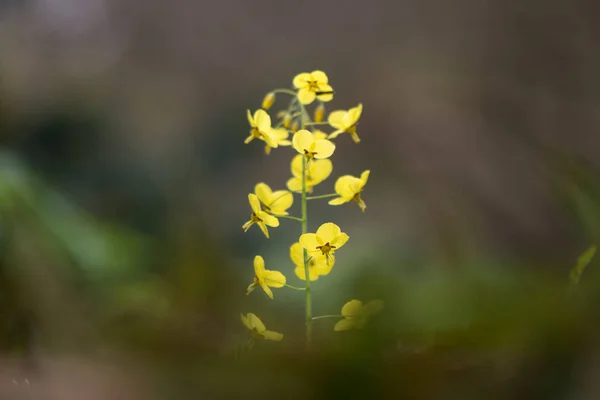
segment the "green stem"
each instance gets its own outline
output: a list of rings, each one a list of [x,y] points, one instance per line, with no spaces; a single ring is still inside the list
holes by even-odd
[[[344,318],[344,316],[342,315],[323,315],[321,316],[314,317],[312,318],[313,322],[314,320],[330,318]]]
[[[307,289],[305,288],[297,287],[292,285],[286,284],[284,284],[284,286],[294,290],[300,291],[304,291]]]
[[[275,217],[280,218],[282,218],[294,220],[301,222],[305,221],[301,218],[296,217],[292,216],[282,215],[275,215]]]
[[[327,122],[308,122],[304,124],[308,126],[325,125],[329,125],[329,123]]]
[[[312,200],[326,198],[338,196],[336,193],[331,193],[333,194],[327,194],[323,195],[313,196],[307,197],[307,200]]]
[[[308,350],[310,348],[312,341],[312,305],[309,267],[307,250],[303,248],[303,258],[305,273],[306,299],[305,303],[306,315],[305,319],[306,329],[306,345]],[[302,234],[307,234],[307,187],[306,183],[307,163],[306,157],[302,157],[302,190],[301,199],[302,221]],[[304,128],[304,116],[307,116],[305,107],[299,102],[298,102],[301,106],[301,110],[303,114],[300,118],[302,130]]]
[[[290,89],[280,88],[279,89],[275,89],[271,92],[276,93],[283,93],[288,94],[294,96],[296,96],[296,91]]]

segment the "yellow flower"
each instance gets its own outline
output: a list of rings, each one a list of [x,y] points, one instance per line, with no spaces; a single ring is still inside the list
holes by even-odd
[[[358,135],[356,127],[362,113],[362,104],[359,103],[357,107],[352,108],[347,111],[343,110],[335,111],[329,114],[328,121],[329,124],[336,129],[336,130],[329,135],[329,139],[333,139],[342,133],[349,132],[352,138],[355,143],[359,143],[360,139]]]
[[[274,104],[276,97],[274,92],[270,92],[265,95],[265,96],[262,103],[262,107],[265,111],[266,110],[270,109],[273,104]]]
[[[323,103],[320,103],[316,108],[314,112],[314,122],[318,122],[316,123],[323,121],[324,116],[325,112],[325,107]]]
[[[256,339],[263,338],[267,340],[280,341],[284,338],[283,334],[276,332],[272,331],[268,331],[263,323],[256,315],[252,313],[248,313],[247,315],[241,314],[241,320],[244,325],[251,331],[252,337]]]
[[[307,168],[306,187],[309,193],[313,191],[313,187],[327,179],[331,173],[333,168],[332,162],[328,159],[324,159],[322,160],[314,160],[309,163]],[[302,192],[302,165],[303,155],[298,155],[291,161],[291,170],[293,177],[287,181],[287,185],[288,189],[294,192]]]
[[[255,193],[262,204],[266,212],[275,215],[288,215],[287,209],[291,207],[293,203],[293,195],[289,191],[281,190],[273,192],[267,184],[263,183],[260,183],[255,186]]]
[[[328,134],[320,130],[317,129],[312,132],[313,134],[314,139],[317,140],[327,139]]]
[[[369,178],[370,171],[366,170],[361,174],[360,178],[355,177],[350,175],[346,175],[339,178],[338,179],[335,184],[335,191],[340,197],[328,201],[330,205],[340,205],[352,201],[356,201],[363,212],[365,211],[366,205],[360,195]]]
[[[310,131],[306,130],[299,130],[294,135],[292,139],[293,146],[300,154],[304,154],[308,160],[312,160],[313,158],[320,159],[329,158],[335,150],[335,146],[331,141],[324,139],[316,139]]]
[[[301,104],[307,105],[313,102],[317,98],[324,102],[332,100],[333,96],[333,89],[328,83],[328,76],[322,71],[316,70],[309,73],[301,73],[295,76],[293,80],[293,84],[298,90],[297,96]]]
[[[329,260],[336,250],[340,248],[348,241],[349,237],[346,233],[341,232],[341,229],[336,224],[329,222],[321,225],[318,229],[316,233],[307,233],[301,235],[299,241],[304,248],[307,249],[309,255],[314,256],[323,255]]]
[[[336,260],[332,257],[331,262],[328,263],[327,257],[323,255],[314,255],[308,259],[309,277],[311,281],[317,280],[319,276],[329,274]],[[306,280],[306,275],[305,273],[303,247],[298,241],[290,247],[290,257],[296,266],[294,273],[302,280]]]
[[[373,300],[364,305],[360,300],[351,300],[344,305],[341,311],[341,313],[344,318],[336,323],[334,327],[334,331],[343,331],[353,329],[362,329],[364,326],[372,315],[378,313],[383,307],[383,302],[380,300]]]
[[[260,286],[265,292],[269,298],[273,299],[273,294],[270,287],[279,288],[283,287],[286,283],[286,279],[282,272],[266,270],[264,259],[258,255],[254,259],[254,264],[255,276],[253,282],[247,289],[247,294],[250,294],[254,290],[256,286]]]
[[[251,110],[247,110],[247,117],[251,128],[249,136],[245,139],[244,143],[247,144],[251,142],[255,138],[265,141],[267,145],[271,147],[276,148],[278,145],[272,136],[271,119],[269,115],[263,109],[259,109],[252,115],[250,111]]]
[[[259,226],[267,238],[269,238],[269,234],[268,232],[267,225],[273,227],[279,227],[279,220],[275,217],[261,210],[260,202],[258,197],[254,194],[249,194],[248,199],[252,210],[251,219],[242,226],[243,230],[246,231],[255,223]]]
[[[288,131],[284,128],[279,128],[275,129],[271,129],[270,134],[271,139],[278,145],[274,147],[281,146],[289,146],[292,144],[291,141],[287,140],[289,135]],[[265,144],[265,152],[268,156],[270,153],[272,148],[269,144]]]

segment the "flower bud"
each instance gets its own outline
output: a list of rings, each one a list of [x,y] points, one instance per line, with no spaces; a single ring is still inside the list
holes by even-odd
[[[295,120],[292,124],[290,129],[293,133],[297,132],[299,128],[299,124],[298,120]]]
[[[323,103],[320,103],[317,107],[314,112],[314,122],[322,122],[324,117],[325,111],[325,107]]]
[[[266,94],[262,102],[262,107],[264,110],[268,110],[274,104],[275,100],[275,94],[274,92],[270,92]]]
[[[292,122],[292,117],[288,112],[283,118],[283,126],[286,128],[290,128],[290,126]]]

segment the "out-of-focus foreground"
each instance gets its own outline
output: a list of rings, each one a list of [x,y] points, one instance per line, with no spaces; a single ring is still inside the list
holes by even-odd
[[[598,399],[600,263],[593,258],[576,284],[568,277],[580,254],[600,240],[600,215],[600,3],[585,1],[498,0],[494,1],[390,0],[329,2],[309,0],[302,2],[224,0],[217,2],[137,0],[3,0],[0,9],[0,399],[175,399],[256,397],[301,398],[530,399]],[[249,213],[247,195],[260,180],[281,189],[290,175],[287,149],[265,156],[261,145],[242,143],[248,132],[246,109],[257,109],[264,94],[272,87],[289,87],[294,74],[322,68],[343,97],[327,104],[328,111],[364,104],[360,145],[340,140],[329,188],[339,175],[371,169],[365,215],[356,207],[310,206],[316,221],[341,222],[353,245],[336,259],[336,273],[313,284],[318,314],[336,313],[348,298],[385,300],[385,308],[362,330],[335,333],[329,320],[316,324],[313,352],[304,352],[302,293],[280,291],[273,301],[244,293],[253,276],[252,261],[256,253],[297,283],[287,249],[298,228],[284,223],[269,241],[257,230],[241,232]],[[269,327],[286,334],[282,343],[264,342],[249,352],[239,351],[249,336],[238,315],[255,311]]]

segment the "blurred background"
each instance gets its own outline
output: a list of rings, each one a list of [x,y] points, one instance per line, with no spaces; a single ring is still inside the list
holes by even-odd
[[[0,9],[0,399],[177,399],[259,397],[300,398],[521,399],[598,399],[600,266],[592,259],[577,285],[568,281],[579,255],[600,239],[600,31],[600,3],[589,1],[357,0],[300,2],[225,0],[217,2],[137,0],[1,0]],[[261,180],[275,189],[285,188],[293,149],[277,149],[268,157],[259,143],[242,144],[248,133],[246,109],[257,110],[265,93],[276,87],[290,87],[294,74],[315,69],[326,71],[337,94],[327,111],[364,105],[358,146],[343,134],[337,141],[333,174],[316,192],[330,193],[337,176],[372,171],[363,197],[369,207],[363,215],[355,204],[333,208],[317,201],[309,203],[310,231],[326,221],[336,222],[352,238],[338,256],[334,271],[314,284],[315,314],[336,314],[349,299],[384,299],[386,308],[362,331],[332,332],[333,321],[316,321],[313,352],[303,351],[303,294],[279,288],[272,302],[258,291],[247,297],[244,291],[253,278],[252,261],[257,254],[299,286],[287,251],[300,232],[296,222],[284,220],[267,241],[256,227],[244,234],[241,227],[250,214],[246,196]],[[256,312],[270,329],[286,334],[281,343],[261,343],[251,352],[242,351],[249,334],[238,318],[241,313]],[[274,112],[288,105],[279,95]],[[291,213],[300,214],[297,200]]]

